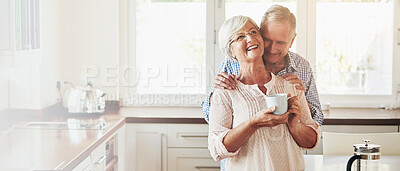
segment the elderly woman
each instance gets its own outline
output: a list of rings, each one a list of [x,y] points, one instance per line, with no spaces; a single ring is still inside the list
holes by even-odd
[[[305,96],[303,91],[296,90],[295,86],[286,81],[281,77],[276,76],[265,69],[262,56],[264,52],[264,43],[256,23],[248,17],[242,16],[236,16],[224,22],[220,29],[219,38],[219,44],[224,54],[238,61],[240,68],[240,73],[236,78],[236,88],[232,90],[226,89],[215,89],[211,102],[209,126],[209,135],[208,142],[211,155],[216,161],[227,158],[226,167],[228,171],[234,170],[243,171],[288,170],[305,170],[304,160],[301,148],[306,148],[311,149],[316,146],[320,135],[320,129],[318,124],[312,120]],[[286,93],[294,96],[288,101],[289,109],[284,115],[275,115],[272,113],[277,107],[267,108],[267,104],[265,99],[268,94]]]

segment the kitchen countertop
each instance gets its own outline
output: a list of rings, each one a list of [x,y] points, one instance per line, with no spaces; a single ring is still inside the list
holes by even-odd
[[[342,171],[346,170],[347,161],[352,156],[340,156],[318,155],[304,155],[305,163],[306,166],[305,171]],[[381,156],[381,158],[379,161],[379,170],[376,171],[396,171],[400,170],[400,165],[398,164],[400,160],[400,156]]]
[[[188,123],[207,124],[203,117],[202,110],[198,107],[184,107],[180,108],[166,107],[122,107],[120,113],[126,117],[126,123]],[[381,109],[377,109],[344,108],[332,108],[328,111],[323,111],[324,115],[324,121],[323,125],[400,125],[400,109],[390,110]]]
[[[381,109],[369,109],[349,108],[335,108],[328,111],[324,111],[325,116],[324,125],[400,125],[400,109],[389,110]]]
[[[136,107],[110,108],[103,114],[70,114],[66,113],[65,109],[56,106],[45,110],[12,110],[0,112],[0,170],[71,170],[87,157],[97,147],[113,134],[126,123],[177,123],[206,124],[201,111],[200,107]],[[400,110],[360,109],[333,108],[329,111],[324,111],[325,115],[325,120],[324,125],[400,125]],[[25,126],[30,123],[53,122],[67,122],[76,127],[76,122],[85,123],[95,123],[100,121],[106,121],[106,126],[102,129],[84,129],[80,128],[72,129],[43,129],[32,127],[27,129]]]
[[[121,127],[125,124],[125,118],[119,114],[119,111],[107,111],[103,114],[68,114],[65,110],[55,111],[9,110],[6,115],[14,114],[14,116],[5,118],[4,111],[1,120],[2,124],[8,122],[14,125],[10,128],[4,126],[0,133],[0,170],[71,170],[87,157],[97,147],[111,136]],[[32,123],[31,120],[35,123],[50,122],[67,122],[69,127],[74,129],[44,129],[36,127],[26,128],[27,124]],[[101,128],[97,127],[88,129],[83,128],[79,128],[81,125],[98,123],[106,121],[105,127]]]

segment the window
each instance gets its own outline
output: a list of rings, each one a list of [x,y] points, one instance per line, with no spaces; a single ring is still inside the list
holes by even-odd
[[[182,103],[173,105],[183,105],[187,104],[198,106],[208,92],[217,70],[221,64],[223,57],[216,42],[219,28],[226,19],[236,15],[245,15],[251,17],[259,24],[262,16],[271,4],[280,4],[286,6],[297,16],[297,35],[295,43],[290,50],[298,53],[309,61],[313,67],[320,96],[321,103],[330,102],[331,106],[364,107],[377,107],[384,104],[391,104],[394,100],[397,86],[400,82],[400,60],[393,57],[399,56],[398,35],[399,19],[400,2],[393,0],[321,0],[309,1],[287,0],[151,0],[130,1],[130,44],[130,64],[133,69],[130,78],[134,85],[129,93],[136,96],[144,96],[148,99],[154,98],[151,105],[171,105],[171,103],[154,103],[155,99],[176,97],[180,95],[197,99],[192,103],[186,101]],[[153,97],[161,94],[163,97]]]
[[[0,7],[1,15],[0,20],[3,24],[0,30],[1,41],[0,42],[0,54],[12,55],[16,52],[26,51],[38,49],[40,48],[40,31],[39,0],[16,0],[14,1],[4,1],[0,2],[1,9]]]
[[[390,95],[392,90],[393,38],[394,5],[393,1],[343,1],[341,0],[331,1],[317,0],[316,23],[317,29],[316,40],[317,82],[321,94],[348,94],[371,95]]]
[[[148,94],[152,93],[157,94],[205,94],[205,84],[202,83],[205,65],[206,35],[206,5],[205,0],[182,1],[178,0],[174,1],[168,0],[158,0],[144,1],[136,1],[136,44],[136,64],[139,68],[141,75],[138,82],[137,93],[144,94]]]
[[[198,105],[206,93],[206,75],[207,71],[206,58],[206,42],[211,40],[207,40],[206,28],[207,16],[207,3],[211,3],[204,0],[137,0],[132,2],[131,7],[135,11],[134,21],[134,28],[129,33],[133,33],[134,37],[131,41],[133,45],[131,53],[134,73],[132,77],[134,85],[133,92],[133,103],[137,102],[141,105],[171,105],[171,103],[177,105],[185,105],[187,104]],[[148,99],[147,102],[140,103],[137,99]]]
[[[397,95],[399,80],[399,61],[394,57],[399,55],[399,46],[396,45],[394,38],[398,27],[399,7],[398,1],[390,0],[316,0],[315,11],[315,24],[316,30],[315,39],[315,57],[311,58],[315,60],[317,80],[317,84],[321,99],[321,103],[330,102],[333,106],[354,107],[378,107],[384,105],[389,107],[394,104]]]
[[[0,21],[2,25],[0,29],[0,38],[1,36],[0,45],[0,67],[13,67],[16,65],[21,65],[30,64],[35,61],[41,61],[40,19],[39,0],[9,0],[5,1],[0,1]]]
[[[39,19],[39,0],[16,0],[15,3],[15,47],[16,51],[27,50],[32,50],[40,48]]]
[[[249,16],[251,18],[259,25],[261,21],[263,15],[269,7],[273,4],[277,4],[282,5],[290,9],[292,13],[296,14],[297,8],[296,10],[296,5],[297,5],[295,0],[273,0],[275,1],[269,0],[227,0],[226,2],[225,13],[226,19],[239,15]],[[294,42],[291,49],[292,51],[296,52],[296,42]]]

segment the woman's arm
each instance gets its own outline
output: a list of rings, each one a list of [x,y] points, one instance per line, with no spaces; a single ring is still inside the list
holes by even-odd
[[[251,136],[257,129],[250,121],[249,119],[238,126],[229,131],[226,135],[223,140],[223,143],[226,148],[228,152],[235,152],[240,149],[241,146],[246,143]]]
[[[289,117],[289,112],[281,116],[273,114],[271,113],[277,109],[275,107],[259,111],[256,115],[252,117],[238,126],[232,129],[233,119],[233,113],[232,102],[229,96],[226,92],[227,90],[216,89],[213,96],[212,100],[212,104],[210,108],[210,116],[209,129],[208,146],[210,153],[214,160],[218,161],[219,160],[236,155],[241,146],[248,141],[251,136],[258,128],[266,126],[275,126],[279,124],[286,124]]]
[[[260,111],[254,116],[248,120],[244,122],[227,133],[223,140],[223,143],[226,148],[229,152],[234,152],[238,150],[244,143],[246,143],[251,136],[258,128],[263,127],[270,127],[275,126],[281,124],[287,123],[289,115],[289,113],[287,113],[283,115],[276,115],[271,113],[276,110],[276,107],[271,107],[273,108],[264,109]]]
[[[305,148],[312,148],[316,146],[318,139],[318,135],[319,127],[317,123],[311,119],[309,109],[307,105],[307,102],[303,96],[302,102],[301,103],[297,96],[295,96],[289,100],[289,108],[288,113],[294,114],[290,116],[288,120],[288,124],[289,130],[294,139],[299,146]]]
[[[289,130],[296,142],[300,147],[305,148],[313,148],[315,145],[316,147],[317,139],[317,134],[314,129],[311,128],[300,122],[297,116],[291,116],[288,120],[288,122]]]

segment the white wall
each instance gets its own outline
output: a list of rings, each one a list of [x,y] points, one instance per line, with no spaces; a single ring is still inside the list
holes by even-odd
[[[117,71],[119,54],[119,43],[118,0],[68,0],[63,9],[65,19],[66,27],[62,28],[62,35],[65,40],[65,46],[62,50],[61,63],[61,79],[65,81],[69,81],[76,85],[83,84],[88,81],[93,83],[95,87],[103,89],[106,93],[109,100],[115,100],[118,89]]]
[[[117,66],[119,59],[119,50],[118,0],[48,0],[40,0],[41,44],[40,58],[32,58],[30,57],[17,59],[16,65],[12,67],[9,76],[8,74],[10,88],[7,92],[11,98],[0,98],[0,110],[10,103],[10,108],[40,109],[49,106],[58,102],[60,97],[56,88],[56,81],[69,81],[76,85],[88,81],[92,82],[95,86],[104,90],[108,96],[108,100],[116,100],[118,92]],[[0,89],[5,90],[3,81],[0,80]],[[64,85],[61,89],[66,90],[70,86]],[[36,59],[31,61],[28,59]]]
[[[65,45],[65,38],[62,36],[65,34],[62,29],[67,26],[64,18],[66,14],[65,14],[63,9],[66,4],[67,0],[41,0],[41,18],[42,58],[39,71],[40,75],[40,97],[41,105],[40,103],[41,108],[46,107],[55,103],[60,99],[60,97],[56,88],[56,83],[61,77],[61,67],[63,66],[62,59],[63,50],[66,46]]]

